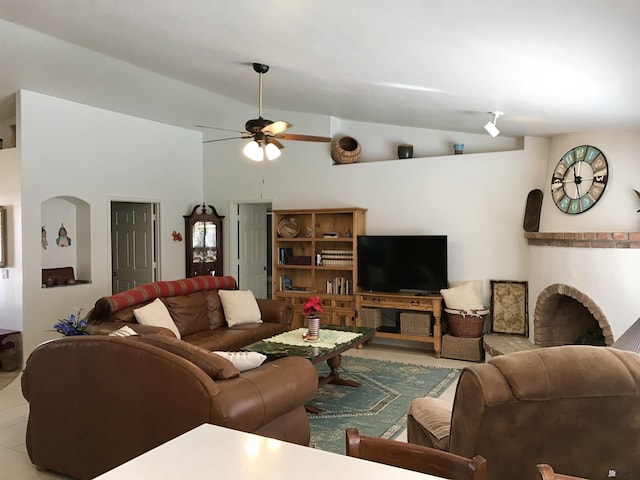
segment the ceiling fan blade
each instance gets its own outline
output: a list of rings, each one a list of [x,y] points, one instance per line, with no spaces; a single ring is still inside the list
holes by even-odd
[[[261,131],[262,132],[269,135],[275,135],[279,134],[283,132],[287,129],[293,126],[287,122],[283,121],[276,121],[263,128]]]
[[[276,146],[281,150],[285,148],[283,144],[274,138],[272,137],[270,137],[268,141]]]
[[[233,132],[238,133],[245,133],[245,131],[241,131],[229,129],[224,128],[216,127],[201,125],[195,125],[196,128],[202,128],[218,130],[225,131]]]
[[[217,139],[203,141],[203,143],[209,143],[222,141],[234,139],[240,139],[251,138],[251,136],[240,136],[238,137],[232,137]]]
[[[309,135],[291,134],[280,134],[276,136],[278,139],[289,140],[299,141],[318,142],[330,142],[332,138],[328,137],[314,136]]]

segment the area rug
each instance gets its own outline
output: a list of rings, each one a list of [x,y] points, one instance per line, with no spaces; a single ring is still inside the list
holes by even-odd
[[[328,384],[319,388],[310,405],[323,409],[321,414],[309,414],[311,430],[311,446],[322,450],[345,454],[345,428],[356,427],[362,434],[385,438],[396,438],[406,427],[406,414],[411,401],[415,398],[426,396],[439,397],[459,377],[460,369],[432,367],[344,356],[339,376],[361,382],[361,387],[357,388]],[[325,362],[315,366],[321,376],[327,374],[329,369]]]

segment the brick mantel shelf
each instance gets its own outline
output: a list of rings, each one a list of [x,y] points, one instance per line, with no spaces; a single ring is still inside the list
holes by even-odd
[[[623,248],[640,249],[640,232],[525,232],[525,237],[528,241],[528,245],[537,246],[569,247],[578,248]]]

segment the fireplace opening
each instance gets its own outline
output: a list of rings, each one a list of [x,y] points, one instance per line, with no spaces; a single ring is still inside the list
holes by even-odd
[[[609,324],[601,309],[588,296],[576,289],[565,285],[556,284],[548,287],[538,296],[534,316],[534,342],[542,347],[572,344],[580,344],[606,346],[613,344],[613,338]]]

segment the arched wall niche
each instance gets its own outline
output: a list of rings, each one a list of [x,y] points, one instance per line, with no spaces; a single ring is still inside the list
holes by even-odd
[[[86,283],[91,281],[91,229],[90,206],[87,202],[79,198],[70,196],[56,196],[41,202],[41,262],[43,273],[42,277],[43,287],[67,286],[79,283]],[[73,268],[73,278],[75,282],[69,281],[68,267]]]

